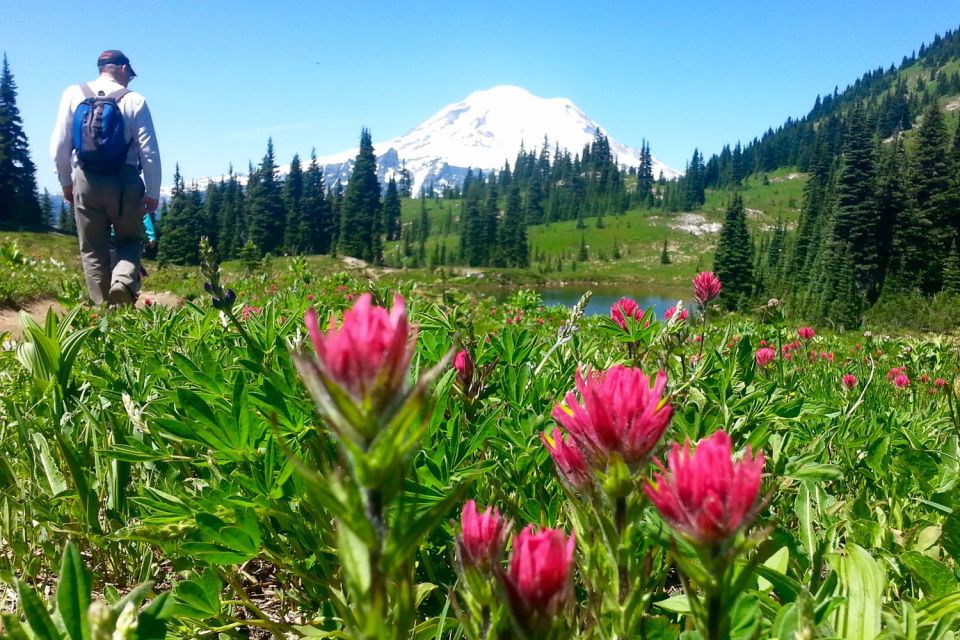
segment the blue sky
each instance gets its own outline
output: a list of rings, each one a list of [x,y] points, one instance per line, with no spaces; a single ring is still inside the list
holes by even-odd
[[[709,157],[727,143],[747,140],[809,110],[816,95],[844,87],[868,70],[895,63],[944,30],[960,28],[960,3],[955,0],[813,0],[801,2],[585,1],[377,2],[360,0],[285,2],[216,1],[78,2],[35,0],[6,9],[0,25],[0,51],[6,51],[18,88],[18,101],[42,188],[58,189],[47,148],[59,98],[66,85],[94,79],[98,53],[110,47],[124,50],[139,75],[130,86],[146,95],[155,119],[164,167],[164,184],[170,184],[176,162],[187,179],[226,172],[231,162],[240,172],[263,157],[268,136],[272,136],[279,163],[288,163],[294,153],[328,155],[356,146],[361,127],[369,127],[376,142],[404,134],[437,111],[477,90],[501,84],[517,84],[542,97],[568,97],[621,143],[638,147],[645,138],[658,159],[681,170],[696,146]]]

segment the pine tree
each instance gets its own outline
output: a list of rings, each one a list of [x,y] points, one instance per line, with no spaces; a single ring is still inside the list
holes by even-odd
[[[302,255],[309,252],[309,236],[304,236],[303,231],[305,226],[304,213],[304,177],[300,160],[299,154],[295,154],[290,163],[290,169],[283,186],[283,200],[285,207],[286,215],[284,245],[288,253],[295,255]]]
[[[855,282],[869,302],[876,301],[880,291],[882,271],[880,261],[880,232],[875,195],[877,190],[875,161],[870,129],[867,124],[862,108],[856,107],[849,113],[836,189],[836,210],[833,229],[833,247],[843,244],[845,254],[852,263],[856,275]]]
[[[0,74],[0,223],[10,223],[38,227],[48,225],[48,221],[43,219],[43,214],[37,197],[36,170],[30,155],[28,142],[16,102],[17,88],[5,53]]]
[[[219,242],[217,249],[220,258],[225,260],[237,257],[239,250],[246,241],[247,237],[243,213],[244,206],[242,189],[231,165],[229,169],[228,178],[222,187],[222,204],[218,221],[218,231],[217,235]]]
[[[318,165],[315,150],[311,154],[311,161],[304,175],[303,207],[302,223],[300,232],[305,240],[305,251],[309,254],[319,253],[324,254],[329,252],[331,248],[330,228],[330,204],[326,197],[323,173]]]
[[[40,201],[41,214],[44,226],[57,226],[58,220],[54,216],[52,200],[48,190],[44,188]]]
[[[948,156],[948,138],[942,114],[935,100],[925,111],[916,135],[916,148],[911,179],[914,205],[924,225],[928,226],[925,256],[926,266],[920,280],[921,290],[928,294],[941,289],[944,261],[950,250],[950,244],[956,232],[954,221],[955,212],[950,209],[950,193],[951,181]]]
[[[387,185],[386,192],[383,199],[383,215],[385,236],[387,241],[394,241],[398,240],[400,236],[401,216],[401,205],[397,182],[391,177]],[[426,201],[422,201],[424,205]]]
[[[223,180],[219,183],[211,181],[207,187],[203,202],[201,215],[203,235],[207,236],[210,244],[218,251],[219,256],[223,257],[219,232],[219,221],[222,215],[225,186]]]
[[[72,207],[68,207],[65,201],[61,201],[59,216],[59,229],[64,233],[75,236],[77,235],[77,230],[75,216]]]
[[[879,158],[876,195],[878,264],[880,275],[880,281],[884,286],[893,266],[894,243],[896,231],[902,224],[909,206],[909,198],[905,172],[906,156],[903,140],[898,138],[895,143],[882,148]]]
[[[427,239],[430,235],[430,217],[427,213],[427,200],[421,200],[420,213],[420,221],[417,227],[417,259],[421,266],[425,266],[427,259]]]
[[[268,142],[267,151],[259,167],[248,183],[246,202],[246,219],[249,238],[263,254],[276,253],[282,248],[284,240],[284,227],[286,215],[281,186],[277,174],[272,138]]]
[[[398,186],[398,192],[400,197],[407,198],[411,198],[413,191],[413,178],[411,172],[406,167],[405,160],[401,161],[400,180]],[[399,230],[397,230],[397,235],[396,240],[399,236]]]
[[[672,263],[668,252],[668,243],[667,239],[664,239],[662,250],[660,256],[660,263],[665,265]]]
[[[199,241],[203,233],[203,224],[200,193],[195,189],[187,190],[177,164],[175,171],[172,196],[166,210],[159,221],[159,231],[163,241],[159,243],[158,261],[162,264],[199,265]]]
[[[725,220],[720,232],[720,236],[716,252],[713,271],[723,284],[723,290],[720,301],[729,309],[735,309],[746,303],[752,294],[754,285],[753,260],[750,235],[746,223],[746,218],[742,197],[738,192],[734,196],[727,210]]]
[[[344,194],[341,210],[339,247],[342,254],[376,263],[382,263],[381,230],[380,220],[381,212],[380,199],[381,195],[376,173],[376,162],[370,133],[365,127],[361,133],[359,151]]]

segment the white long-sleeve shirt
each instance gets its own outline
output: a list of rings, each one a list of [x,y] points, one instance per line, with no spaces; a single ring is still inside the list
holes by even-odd
[[[124,117],[126,141],[134,141],[129,148],[126,164],[141,167],[145,188],[145,197],[159,199],[161,176],[161,166],[155,131],[149,109],[143,96],[136,92],[131,91],[120,100],[119,104]],[[73,185],[72,170],[78,165],[72,139],[72,125],[75,111],[85,98],[79,84],[67,88],[63,94],[50,144],[50,150],[61,186],[68,187]],[[89,84],[94,94],[108,95],[124,87],[108,76],[102,75]]]

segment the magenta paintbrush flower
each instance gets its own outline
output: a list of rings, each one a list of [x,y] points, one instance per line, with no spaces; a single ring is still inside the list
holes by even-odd
[[[632,318],[638,321],[642,319],[644,312],[634,300],[628,297],[624,297],[611,306],[610,313],[611,319],[623,330],[627,330],[627,318]]]
[[[708,303],[714,299],[720,294],[722,286],[718,277],[712,272],[701,272],[693,278],[694,296],[695,299],[701,307],[705,307]]]
[[[372,296],[365,292],[351,309],[345,312],[339,329],[332,319],[327,333],[321,332],[316,311],[308,308],[305,317],[305,322],[317,355],[327,375],[358,399],[367,398],[375,389],[389,397],[403,385],[414,347],[416,330],[409,327],[403,297],[397,296],[390,311],[372,304]]]
[[[533,525],[529,525],[515,537],[508,571],[504,580],[513,613],[528,630],[543,629],[572,598],[572,574],[575,545],[575,533],[568,538],[562,531],[548,528],[535,533]]]
[[[475,363],[471,356],[467,350],[461,350],[454,356],[453,363],[453,367],[456,371],[459,384],[461,389],[465,391],[470,388],[475,368]]]
[[[687,320],[689,312],[685,308],[680,310],[679,315],[677,315],[677,311],[676,306],[671,306],[664,314],[664,318],[668,321],[674,318],[675,314],[677,316],[675,322],[682,322]]]
[[[776,353],[774,349],[767,347],[762,347],[756,351],[755,356],[756,363],[759,367],[764,368],[770,364],[774,360]]]
[[[559,429],[554,429],[550,436],[542,432],[540,437],[552,458],[562,479],[573,489],[581,489],[590,485],[592,476],[590,469],[582,453],[573,443],[565,441],[563,436]]]
[[[842,378],[842,385],[844,389],[848,390],[852,389],[857,386],[858,380],[856,376],[851,374],[845,374]]]
[[[816,334],[813,328],[808,326],[798,328],[797,333],[799,338],[806,340],[812,339]]]
[[[584,378],[578,370],[575,384],[581,400],[573,392],[567,393],[563,404],[557,403],[551,415],[572,437],[578,448],[595,465],[602,466],[616,453],[626,464],[634,464],[644,462],[660,439],[670,420],[672,413],[669,397],[665,397],[666,375],[663,371],[658,372],[652,386],[650,378],[637,368],[617,365],[601,373],[591,372]]]
[[[668,456],[668,470],[658,461],[660,471],[645,488],[648,497],[670,526],[694,542],[706,545],[720,544],[748,525],[755,515],[764,462],[761,451],[752,458],[749,446],[741,461],[733,461],[731,438],[723,431],[719,431],[699,442],[692,452],[689,439],[682,446],[676,443]]]
[[[471,499],[466,502],[463,508],[461,518],[461,534],[457,539],[461,561],[465,567],[489,568],[498,566],[509,530],[508,522],[500,516],[500,512],[495,508],[488,507],[482,514],[478,512],[475,501]]]

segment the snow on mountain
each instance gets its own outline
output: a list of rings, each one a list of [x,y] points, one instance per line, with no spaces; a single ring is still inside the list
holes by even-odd
[[[636,166],[640,164],[640,150],[618,143],[597,123],[566,98],[541,99],[520,87],[505,85],[472,93],[465,100],[447,106],[405,135],[373,146],[378,159],[378,177],[384,182],[400,171],[402,161],[413,176],[413,193],[418,193],[421,187],[432,182],[437,187],[458,184],[469,169],[501,170],[506,162],[514,163],[521,145],[528,150],[539,150],[546,139],[551,154],[556,144],[576,155],[593,140],[597,128],[608,138],[612,151],[621,165]],[[359,148],[317,159],[325,168],[325,176],[328,186],[338,179],[345,183]],[[654,177],[678,178],[680,173],[654,159]]]
[[[619,165],[635,166],[640,165],[640,150],[618,142],[567,98],[540,98],[517,86],[502,85],[470,94],[463,101],[448,105],[405,135],[373,145],[378,162],[378,177],[382,183],[398,175],[404,162],[413,179],[413,193],[418,194],[422,186],[432,184],[439,189],[447,185],[459,185],[469,170],[500,171],[506,162],[514,163],[522,144],[525,149],[539,152],[546,138],[551,155],[556,145],[574,154],[580,154],[584,146],[592,142],[597,129],[606,136]],[[324,171],[325,184],[331,186],[337,181],[346,184],[359,149],[353,149],[317,159]],[[682,174],[653,158],[653,176],[671,179]],[[194,182],[202,190],[209,182],[227,178],[221,176],[213,178],[200,178]],[[289,172],[289,165],[279,168],[281,175]],[[240,175],[241,184],[246,182],[246,176]]]

